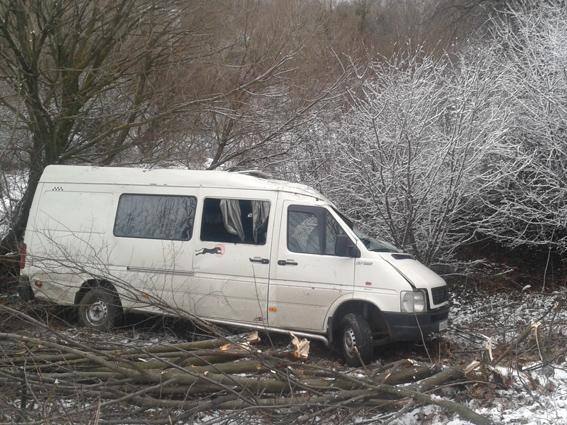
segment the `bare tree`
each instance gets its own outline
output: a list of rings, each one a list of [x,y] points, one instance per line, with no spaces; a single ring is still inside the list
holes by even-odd
[[[567,8],[562,2],[544,2],[536,7],[528,3],[512,8],[508,14],[499,20],[494,33],[494,42],[500,49],[501,65],[510,76],[507,91],[514,110],[513,130],[510,135],[508,143],[516,148],[516,156],[523,159],[523,167],[506,179],[493,191],[485,193],[486,215],[478,227],[481,232],[508,246],[546,247],[564,252],[567,248],[567,206],[566,202],[567,196],[567,151],[564,146],[567,126],[567,57],[564,46],[567,41],[567,31],[563,24]]]
[[[161,161],[160,155],[155,156],[156,148],[168,150],[166,162],[193,168],[228,169],[255,167],[258,157],[284,155],[287,149],[280,149],[282,138],[293,137],[293,129],[307,126],[326,105],[345,75],[344,69],[334,70],[326,75],[319,71],[320,79],[309,80],[304,74],[308,63],[315,65],[314,59],[305,58],[310,47],[308,37],[311,31],[321,31],[316,22],[321,12],[316,3],[299,1],[285,2],[226,1],[212,3],[207,1],[198,15],[185,15],[186,26],[203,25],[204,35],[200,41],[199,54],[190,64],[180,63],[171,80],[161,81],[172,89],[171,97],[156,107],[167,109],[170,101],[184,103],[191,99],[208,99],[208,101],[187,107],[170,123],[155,122],[148,132],[149,149],[144,160],[150,162]],[[331,56],[331,45],[322,45],[320,54]],[[155,145],[156,134],[165,140],[162,146]],[[218,92],[227,94],[221,97],[213,95]],[[337,59],[333,57],[334,64],[338,65]]]
[[[160,2],[152,0],[88,1],[62,0],[1,0],[0,6],[0,80],[3,95],[0,99],[0,104],[27,137],[14,141],[12,148],[26,152],[26,167],[29,171],[27,188],[16,210],[10,233],[0,244],[6,249],[22,236],[32,198],[43,168],[49,164],[86,161],[103,164],[109,163],[131,145],[131,129],[145,124],[153,115],[148,106],[148,99],[155,94],[152,89],[151,72],[166,65],[170,49],[182,40],[182,33],[176,26],[174,2]]]
[[[502,78],[494,64],[498,58],[484,53],[475,55],[469,53],[469,62],[452,63],[449,58],[435,59],[417,54],[399,57],[392,62],[374,64],[371,76],[363,84],[360,93],[353,93],[353,106],[340,125],[324,135],[325,141],[319,141],[318,152],[309,152],[309,168],[313,167],[313,158],[322,157],[328,163],[319,167],[316,184],[368,233],[394,243],[403,249],[411,251],[428,264],[451,256],[455,249],[475,232],[471,219],[481,206],[480,195],[510,173],[513,162],[505,168],[493,169],[489,164],[501,157],[510,157],[509,148],[504,143],[510,117],[510,109],[499,85]]]
[[[290,162],[282,167],[288,178],[310,182],[328,195],[371,234],[391,241],[403,248],[412,251],[428,263],[450,258],[460,246],[476,237],[484,237],[509,247],[542,247],[563,251],[567,248],[565,175],[566,161],[564,145],[566,92],[565,56],[561,47],[567,39],[561,23],[566,11],[562,3],[549,2],[538,6],[521,3],[509,9],[458,52],[441,58],[412,51],[387,63],[382,58],[371,67],[371,72],[361,73],[361,88],[352,92],[353,106],[340,122],[321,122],[311,131],[312,141],[295,152],[295,167]]]

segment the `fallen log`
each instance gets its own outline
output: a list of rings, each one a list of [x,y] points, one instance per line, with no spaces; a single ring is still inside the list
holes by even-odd
[[[72,394],[79,387],[84,396],[98,399],[101,406],[115,405],[127,401],[143,408],[184,409],[194,413],[214,409],[224,410],[253,409],[282,409],[311,417],[304,409],[320,409],[324,413],[343,408],[371,406],[385,409],[410,403],[435,404],[476,424],[486,425],[490,422],[467,407],[429,394],[439,387],[462,379],[464,374],[461,370],[420,363],[405,359],[374,369],[368,367],[354,375],[344,370],[332,370],[303,362],[308,355],[308,344],[294,337],[291,347],[261,351],[250,345],[258,340],[257,333],[201,341],[121,349],[95,349],[88,341],[72,343],[11,333],[0,333],[0,338],[21,344],[24,349],[7,353],[0,362],[0,372],[4,378],[26,388],[35,395]]]
[[[371,390],[367,389],[355,390],[345,390],[320,396],[302,396],[291,399],[287,397],[256,399],[252,407],[287,407],[300,406],[302,409],[316,405],[322,405],[335,404],[349,399],[351,404],[360,404],[364,401],[374,399],[382,404],[391,403],[393,400],[379,400],[386,395],[392,396],[397,399],[411,398],[422,404],[435,404],[477,425],[493,425],[492,421],[465,406],[452,401],[430,396],[418,390],[418,388],[429,388],[438,383],[444,383],[456,376],[463,376],[457,369],[449,369],[432,376],[427,383],[421,386],[411,386],[403,388],[385,384],[378,384]],[[205,404],[200,405],[187,400],[163,400],[152,398],[135,398],[135,402],[141,405],[159,405],[164,407],[177,408],[208,409],[209,405]],[[236,410],[251,407],[249,402],[241,400],[232,400],[215,404],[216,409]]]

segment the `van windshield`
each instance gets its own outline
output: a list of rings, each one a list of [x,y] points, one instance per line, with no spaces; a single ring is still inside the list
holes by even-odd
[[[387,242],[383,241],[377,240],[367,235],[361,231],[353,228],[354,233],[355,233],[369,251],[378,252],[400,252],[400,250],[393,245]]]
[[[397,253],[402,252],[398,248],[391,244],[387,242],[375,239],[367,235],[359,229],[354,228],[354,224],[352,220],[351,220],[339,211],[336,208],[332,207],[333,209],[349,227],[353,230],[356,235],[362,242],[369,251],[378,252],[393,252]]]

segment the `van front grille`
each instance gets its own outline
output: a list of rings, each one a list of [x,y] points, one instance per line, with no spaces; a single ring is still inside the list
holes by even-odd
[[[448,300],[448,293],[447,286],[442,286],[440,287],[436,287],[431,289],[433,304],[436,305],[440,304]]]

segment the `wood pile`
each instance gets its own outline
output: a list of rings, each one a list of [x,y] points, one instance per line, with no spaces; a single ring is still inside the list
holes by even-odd
[[[308,361],[309,342],[294,337],[287,348],[258,348],[258,333],[249,333],[198,341],[172,344],[160,343],[149,346],[120,348],[99,346],[60,335],[45,337],[29,336],[13,333],[0,333],[0,389],[5,403],[9,398],[23,419],[46,400],[74,398],[77,394],[97,401],[86,405],[86,411],[94,409],[102,416],[111,408],[133,406],[138,413],[154,409],[179,412],[175,418],[193,418],[198,412],[284,410],[288,416],[294,414],[302,421],[344,408],[384,410],[401,410],[417,404],[435,404],[475,424],[490,424],[489,420],[463,405],[432,394],[439,388],[451,383],[465,385],[466,378],[463,370],[421,363],[405,359],[376,368],[337,371]],[[82,411],[68,409],[64,420],[70,420]],[[51,415],[50,419],[56,422],[64,418]],[[120,420],[128,424],[124,411]]]
[[[0,255],[0,294],[7,293],[13,293],[15,290],[17,282],[17,277],[19,273],[19,259],[18,255],[10,254],[8,255]]]

